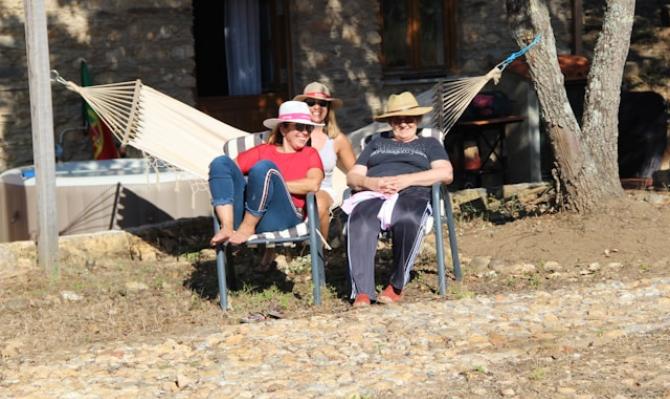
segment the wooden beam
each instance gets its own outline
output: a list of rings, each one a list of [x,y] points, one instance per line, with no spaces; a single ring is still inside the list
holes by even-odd
[[[51,85],[49,73],[50,68],[46,13],[44,0],[24,1],[26,47],[27,54],[31,112],[31,120],[37,203],[38,207],[38,222],[39,228],[37,240],[38,256],[38,262],[50,276],[55,277],[59,276],[58,259],[58,237],[55,186],[55,153]]]

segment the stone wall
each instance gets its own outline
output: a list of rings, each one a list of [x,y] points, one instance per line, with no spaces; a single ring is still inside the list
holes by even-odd
[[[407,90],[418,93],[431,87],[435,81],[411,81],[407,82],[385,80],[380,63],[381,43],[378,0],[291,0],[291,26],[293,41],[294,90],[299,93],[305,85],[314,80],[320,80],[331,85],[336,95],[344,100],[344,108],[338,112],[338,120],[344,131],[352,131],[371,122],[374,115],[381,112],[385,99],[389,94]],[[471,76],[484,73],[517,48],[507,23],[504,2],[493,2],[486,0],[458,0],[457,57],[457,69],[454,74]],[[571,0],[550,0],[550,11],[560,53],[570,52]]]
[[[194,104],[194,72],[191,0],[47,0],[48,25],[51,67],[69,80],[79,83],[79,59],[84,58],[88,63],[95,83],[100,84],[132,80],[140,78],[147,84],[187,103]],[[30,111],[25,43],[23,2],[19,0],[0,0],[0,171],[16,166],[32,163],[32,141],[30,127]],[[63,129],[82,125],[81,101],[78,96],[59,85],[53,85],[53,103],[56,140]],[[86,143],[81,134],[68,135],[73,141],[68,143],[76,149],[79,143]],[[90,153],[84,148],[74,155],[75,159],[90,159]]]
[[[79,58],[87,59],[96,85],[140,78],[149,85],[189,104],[194,104],[194,71],[191,0],[48,0],[49,38],[52,68],[57,70],[68,80],[79,81]],[[298,94],[309,81],[320,80],[332,86],[336,95],[344,100],[346,106],[338,112],[338,120],[345,131],[352,131],[371,122],[373,116],[381,112],[385,98],[392,93],[408,90],[418,93],[431,87],[434,81],[395,81],[384,79],[380,63],[381,39],[379,28],[379,0],[290,0],[293,71],[293,91]],[[32,163],[32,146],[23,17],[23,4],[21,0],[0,0],[0,149],[0,170]],[[507,25],[503,3],[480,0],[458,0],[457,57],[457,75],[475,75],[485,72],[516,48]],[[59,86],[53,86],[55,132],[57,137],[64,128],[81,126],[80,98]],[[570,0],[551,0],[550,5],[560,53],[569,51]],[[88,143],[83,136],[74,132],[66,143],[66,150],[77,159],[90,158],[89,150],[79,147]]]
[[[372,0],[292,0],[290,9],[293,58],[294,84],[294,91],[299,94],[305,85],[312,81],[321,81],[328,84],[333,90],[335,95],[344,100],[344,107],[338,116],[338,122],[346,132],[371,122],[371,116],[381,108],[382,72],[379,57],[381,50],[381,38],[378,21],[379,15],[379,1]]]

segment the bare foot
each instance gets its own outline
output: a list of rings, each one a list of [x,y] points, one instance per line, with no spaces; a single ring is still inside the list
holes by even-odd
[[[240,244],[245,243],[252,234],[254,234],[254,230],[252,229],[247,229],[245,228],[241,225],[239,229],[233,232],[228,241],[232,244]]]
[[[210,243],[211,246],[216,246],[216,245],[224,243],[229,240],[233,232],[231,229],[221,229],[211,238]]]

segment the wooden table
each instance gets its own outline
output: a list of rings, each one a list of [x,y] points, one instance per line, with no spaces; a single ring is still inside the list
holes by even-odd
[[[508,116],[458,122],[445,137],[444,144],[451,158],[454,168],[456,185],[466,189],[468,185],[472,186],[473,182],[467,181],[468,175],[472,175],[475,180],[474,184],[481,187],[481,173],[504,173],[506,168],[506,159],[504,153],[504,147],[507,125],[522,122],[525,118],[517,114]],[[479,168],[466,170],[464,153],[466,141],[472,141],[477,145],[481,162]]]

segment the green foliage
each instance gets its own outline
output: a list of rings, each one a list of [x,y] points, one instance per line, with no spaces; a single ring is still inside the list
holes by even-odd
[[[196,252],[191,252],[180,255],[188,262],[194,264],[198,262],[199,262],[201,255],[200,251]]]
[[[535,273],[528,275],[528,283],[531,288],[536,289],[540,286],[541,282],[541,279],[539,274]]]
[[[288,292],[283,292],[274,284],[268,288],[258,292],[253,286],[246,283],[240,291],[234,295],[239,299],[235,302],[247,302],[251,308],[255,308],[264,307],[270,304],[280,305],[283,308],[287,308],[292,298],[292,294]]]
[[[533,369],[530,374],[529,373],[528,379],[532,381],[539,381],[543,380],[546,376],[546,369],[540,367],[536,367],[538,368]]]
[[[450,296],[457,300],[476,297],[476,293],[467,289],[468,288],[461,283],[456,283],[449,285],[448,291]]]
[[[485,366],[481,365],[475,365],[471,371],[473,372],[485,374],[487,373],[487,370]]]

